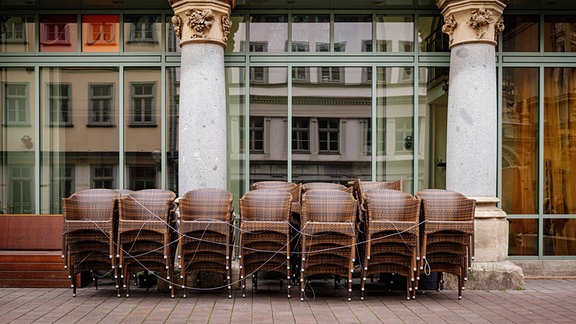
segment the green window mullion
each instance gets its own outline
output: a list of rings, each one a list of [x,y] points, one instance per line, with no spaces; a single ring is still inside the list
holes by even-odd
[[[34,199],[34,209],[36,214],[41,214],[41,209],[40,204],[41,188],[40,169],[41,171],[40,153],[42,145],[41,146],[41,141],[38,141],[38,145],[35,145],[34,150],[34,192],[35,190]],[[40,102],[39,97],[39,90],[41,86],[40,75],[40,69],[37,65],[34,67],[35,75],[34,79],[36,92],[35,96],[36,98],[34,105],[35,134],[36,134],[37,138],[41,139],[40,135],[41,133]],[[38,38],[36,41],[39,42]]]
[[[538,116],[538,137],[539,141],[538,146],[538,158],[539,162],[538,173],[539,184],[544,184],[544,131],[545,125],[544,121],[545,115],[545,95],[544,84],[545,68],[541,65],[539,69],[538,88],[538,96],[540,99],[538,103],[539,107]],[[542,185],[540,185],[538,195],[538,212],[539,216],[538,227],[538,258],[542,260],[543,254],[544,242],[543,238],[544,230],[544,208],[543,204],[544,198],[544,193],[542,189]]]
[[[287,104],[287,181],[290,182],[292,181],[292,120],[292,114],[293,114],[292,110],[293,106],[292,105],[292,71],[293,65],[288,63],[287,70],[287,82],[288,90],[287,97],[288,95]]]
[[[161,127],[160,125],[161,133],[161,181],[161,189],[166,189],[167,179],[167,173],[166,148],[166,131],[167,133],[166,122],[167,118],[166,113],[166,66],[162,64],[161,69]]]
[[[118,175],[118,189],[126,189],[124,181],[125,177],[124,175],[125,163],[125,108],[124,104],[125,100],[119,100],[119,117],[118,115],[119,123],[119,152]],[[119,98],[124,98],[125,93],[124,92],[124,67],[122,64],[119,68]]]
[[[371,98],[371,117],[370,121],[371,125],[371,146],[370,150],[371,154],[371,180],[376,182],[377,178],[377,118],[378,120],[377,111],[377,82],[378,68],[375,64],[370,67],[372,69],[371,88],[372,93]]]

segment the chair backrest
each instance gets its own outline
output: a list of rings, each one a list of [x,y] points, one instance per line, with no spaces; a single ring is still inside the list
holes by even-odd
[[[242,221],[289,221],[290,209],[292,196],[289,192],[277,189],[260,189],[246,192],[240,200],[240,213]]]
[[[419,191],[414,195],[422,200],[422,210],[425,221],[460,221],[467,222],[474,221],[474,217],[476,201],[468,198],[462,194],[454,191],[439,189],[427,189]]]
[[[356,200],[351,193],[342,190],[334,189],[315,189],[306,191],[302,197],[302,213],[301,215],[303,224],[310,221],[317,222],[354,222],[356,215]]]
[[[233,195],[225,189],[217,188],[198,188],[187,192],[181,197],[178,204],[180,215],[182,221],[202,220],[208,220],[212,219],[229,222],[231,220],[233,209]]]
[[[304,183],[302,186],[302,193],[304,193],[311,190],[315,190],[319,189],[323,190],[328,189],[344,191],[352,193],[352,187],[348,187],[344,185],[338,183],[322,182],[311,182],[309,183]]]
[[[298,182],[298,184],[290,182],[282,181],[260,181],[252,184],[252,189],[256,190],[267,189],[277,189],[289,192],[292,196],[292,202],[300,202],[302,186]]]
[[[419,220],[420,206],[421,200],[406,192],[390,189],[373,189],[363,194],[364,207],[367,212],[367,221],[383,221],[387,220],[392,221],[400,221],[413,222],[417,223]]]
[[[120,193],[112,189],[89,189],[74,193],[69,198],[63,198],[63,211],[64,221],[80,220],[89,221],[109,221],[113,220],[116,203],[120,197]]]
[[[168,190],[156,189],[145,189],[136,191],[124,196],[119,200],[120,220],[162,221],[165,222],[170,222],[171,211],[176,194],[173,192]]]

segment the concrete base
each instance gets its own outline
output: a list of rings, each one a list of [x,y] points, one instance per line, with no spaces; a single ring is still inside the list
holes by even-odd
[[[473,262],[472,268],[468,273],[468,280],[465,284],[466,289],[473,290],[515,290],[524,289],[524,276],[522,268],[509,261],[502,261],[500,262]],[[457,280],[455,276],[444,274],[444,289],[457,289]]]
[[[521,267],[526,278],[536,279],[545,278],[576,278],[576,260],[514,260],[513,262],[520,267]]]

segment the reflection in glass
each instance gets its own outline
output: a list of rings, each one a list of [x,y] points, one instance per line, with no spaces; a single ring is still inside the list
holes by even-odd
[[[330,67],[330,72],[338,71],[339,78],[336,83],[333,73],[331,81],[324,78],[327,67],[295,67],[297,71],[302,71],[310,78],[305,82],[293,82],[292,108],[293,112],[291,136],[292,140],[293,182],[333,182],[345,184],[349,181],[359,178],[370,179],[371,170],[370,163],[371,158],[369,149],[371,108],[371,84],[366,82],[363,77],[366,68],[358,67],[338,67]]]
[[[330,15],[312,15],[296,14],[292,16],[292,52],[311,52],[320,51],[327,46],[329,49],[330,37]]]
[[[82,52],[119,52],[120,48],[120,34],[119,15],[82,15]]]
[[[576,219],[552,218],[544,219],[544,242],[543,254],[546,256],[572,256],[576,255]]]
[[[508,252],[510,256],[538,256],[538,219],[518,219],[514,218],[512,219],[508,219],[509,223],[509,248]]]
[[[413,52],[414,24],[412,16],[388,16],[380,15],[377,16],[376,29],[376,46],[373,51],[380,52]],[[366,48],[365,52],[372,52],[372,48]]]
[[[160,52],[161,34],[161,20],[160,15],[124,15],[123,19],[124,23],[124,52]]]
[[[250,114],[248,122],[244,122],[243,127],[249,127],[250,182],[270,180],[288,180],[287,167],[287,127],[288,109],[287,100],[288,90],[287,85],[288,69],[283,67],[263,67],[259,71],[264,76],[250,83]],[[239,83],[244,78],[240,78]]]
[[[334,15],[334,52],[345,52],[352,53],[367,52],[365,46],[372,43],[372,15],[366,14],[360,14],[356,15]]]
[[[161,123],[160,68],[127,68],[125,72],[124,90],[125,138],[124,152],[126,157],[125,184],[127,189],[134,190],[157,188],[162,188],[161,177],[163,171],[161,167]]]
[[[502,34],[503,40],[503,50],[506,52],[535,52],[539,51],[539,16],[533,15],[515,15],[511,16],[505,16],[504,20],[506,25]]]
[[[377,83],[376,142],[374,148],[376,152],[376,181],[390,181],[402,179],[405,190],[410,192],[413,187],[413,99],[413,67],[378,67],[378,76],[385,79],[379,79]]]
[[[35,52],[35,29],[34,18],[33,16],[19,15],[0,15],[0,52]]]
[[[249,26],[250,30],[250,37],[249,52],[287,52],[288,30],[288,20],[286,15],[259,15],[250,15],[250,22]]]
[[[447,34],[442,32],[443,20],[441,16],[420,16],[419,21],[418,40],[421,52],[449,52],[449,38]]]
[[[77,52],[77,35],[78,31],[77,26],[77,16],[72,14],[70,15],[44,15],[40,16],[40,52]]]
[[[41,126],[41,177],[40,181],[41,195],[41,213],[61,213],[61,199],[77,191],[93,188],[118,188],[118,133],[117,128],[119,105],[118,99],[119,87],[118,81],[119,77],[117,68],[88,69],[84,68],[43,68],[41,72],[41,114],[40,118]]]
[[[509,214],[533,214],[539,212],[537,203],[539,190],[538,180],[538,107],[539,103],[538,96],[538,68],[503,68],[502,82],[502,209]]]
[[[245,190],[245,180],[247,176],[245,173],[245,159],[246,155],[245,144],[245,131],[246,127],[250,127],[249,144],[249,151],[255,153],[264,154],[264,118],[261,116],[255,116],[252,118],[247,118],[246,113],[245,86],[244,77],[245,71],[245,67],[226,67],[226,71],[228,115],[228,183],[227,188],[237,197],[241,197]],[[246,125],[247,120],[250,122],[250,126]]]
[[[246,34],[246,24],[244,15],[238,16],[234,16],[234,15],[229,18],[233,22],[229,33],[225,50],[226,53],[235,52],[245,52]]]
[[[544,47],[546,52],[576,52],[576,16],[572,15],[560,15],[556,16],[544,16]]]
[[[35,76],[34,69],[14,68],[0,68],[1,101],[0,126],[0,214],[12,213],[17,214],[30,214],[35,213],[35,171],[35,148],[38,144],[38,136],[35,131],[36,112],[35,107]]]
[[[178,124],[180,92],[180,67],[168,67],[166,70],[166,107],[167,111],[166,122],[166,139],[167,183],[167,189],[178,193]]]

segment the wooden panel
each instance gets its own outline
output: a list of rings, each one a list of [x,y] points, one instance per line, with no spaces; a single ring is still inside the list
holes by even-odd
[[[61,250],[63,222],[62,215],[12,215],[0,215],[0,250]]]

